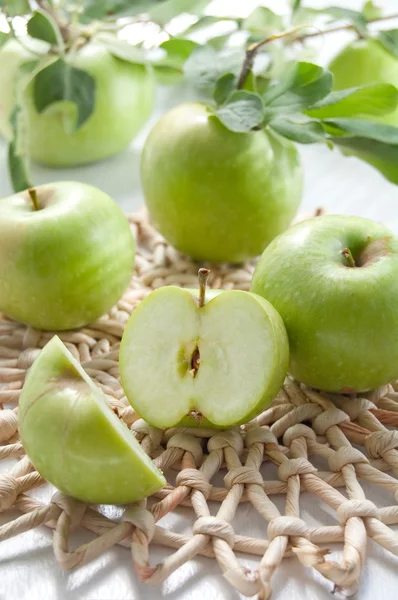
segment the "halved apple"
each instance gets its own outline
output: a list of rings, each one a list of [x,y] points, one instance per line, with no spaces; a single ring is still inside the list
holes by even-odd
[[[150,424],[164,428],[189,422],[220,427],[246,422],[262,411],[279,391],[286,375],[289,357],[288,340],[283,321],[271,304],[255,294],[236,290],[213,294],[210,289],[208,304],[204,302],[204,286],[200,291],[200,301],[195,300],[192,291],[170,286],[155,290],[134,310],[123,335],[120,352],[120,369],[122,385],[133,408]]]
[[[121,422],[108,405],[102,392],[91,380],[58,337],[54,336],[41,352],[29,371],[20,399],[19,410],[19,428],[21,439],[27,454],[35,467],[44,478],[66,494],[92,504],[123,504],[135,501],[152,494],[164,486],[166,482],[162,474],[151,461],[127,427]]]

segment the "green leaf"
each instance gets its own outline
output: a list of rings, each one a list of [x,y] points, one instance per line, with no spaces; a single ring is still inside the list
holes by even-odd
[[[2,32],[0,32],[0,48],[7,42],[10,37],[9,34]]]
[[[4,10],[6,9],[6,14],[11,17],[25,15],[30,13],[31,9],[28,0],[0,0],[0,8]]]
[[[241,49],[235,49],[219,52],[208,45],[204,46],[200,46],[194,50],[184,65],[183,70],[185,76],[190,83],[201,89],[210,89],[222,75],[226,73],[238,74],[242,63],[244,54]]]
[[[19,69],[20,73],[25,74],[29,74],[33,72],[38,66],[40,62],[40,60],[36,59],[34,60],[29,61],[22,63],[19,67]]]
[[[232,93],[236,90],[237,79],[236,75],[231,73],[227,73],[217,80],[215,90],[213,95],[214,99],[218,105],[224,104]]]
[[[270,33],[282,30],[284,25],[282,16],[276,14],[268,8],[260,6],[253,10],[243,23],[243,28],[250,31],[257,32],[261,32],[264,36]]]
[[[79,18],[82,23],[87,23],[93,20],[101,20],[105,17],[109,17],[113,16],[116,18],[124,16],[133,16],[142,13],[148,13],[157,6],[162,4],[166,4],[165,0],[83,0],[83,11]]]
[[[58,59],[38,73],[33,80],[33,93],[36,110],[40,113],[44,111],[47,107],[56,102],[69,101],[75,103],[77,110],[76,129],[82,126],[92,114],[95,104],[95,98],[96,84],[95,80],[89,73],[71,66],[62,59]]]
[[[301,5],[301,0],[293,0],[291,1],[292,9],[293,13],[297,12],[300,9]]]
[[[231,95],[226,103],[215,111],[216,115],[225,126],[232,131],[240,133],[247,132],[263,123],[264,109],[262,100],[260,96],[254,93],[246,91],[236,91]]]
[[[202,15],[204,10],[208,4],[208,0],[166,0],[162,2],[151,2],[154,6],[150,9],[142,12],[148,12],[152,19],[158,23],[165,24],[182,13],[186,13],[199,16]]]
[[[384,48],[394,56],[398,59],[398,29],[391,29],[393,30],[383,31],[379,32],[377,40],[382,44]]]
[[[10,117],[10,121],[13,131],[13,138],[8,147],[8,171],[13,190],[19,192],[28,188],[31,187],[28,169],[28,159],[19,152],[18,153],[19,139],[20,106],[16,105]]]
[[[324,122],[332,125],[350,134],[367,138],[389,144],[398,144],[398,127],[396,127],[380,123],[365,120],[344,118],[338,119],[325,119]]]
[[[284,137],[295,142],[306,144],[310,144],[325,141],[325,131],[320,122],[308,120],[309,121],[296,120],[291,117],[287,118],[280,118],[282,117],[271,120],[268,124],[271,128]]]
[[[27,24],[27,31],[30,36],[47,42],[52,45],[57,45],[61,36],[58,26],[54,19],[47,13],[41,10],[36,10]]]
[[[345,20],[351,23],[358,31],[362,35],[367,36],[367,20],[362,12],[352,10],[347,8],[337,7],[327,7],[329,8],[324,8],[322,12],[329,14],[334,17],[338,20]]]
[[[364,5],[362,11],[363,14],[366,20],[375,20],[381,17],[382,16],[382,12],[381,8],[376,5],[373,1],[374,0],[367,0]]]
[[[398,185],[398,144],[391,144],[359,136],[347,137],[342,137],[339,136],[330,138],[334,144],[340,147],[344,153],[353,153],[363,160],[375,167],[390,181]]]
[[[148,58],[146,52],[142,49],[134,46],[125,40],[120,39],[113,35],[109,34],[100,34],[96,37],[96,41],[100,43],[114,56],[122,60],[137,64],[148,64]]]
[[[279,112],[296,112],[311,106],[329,94],[332,88],[333,82],[333,77],[331,73],[325,69],[315,64],[303,62],[294,63],[290,66],[277,84],[270,87],[263,96],[264,101],[268,113],[271,114]]]
[[[377,116],[390,113],[396,109],[398,101],[398,90],[393,85],[387,84],[371,84],[365,86],[346,89],[338,91],[333,91],[319,102],[306,111],[307,115],[318,118],[339,117],[349,117],[357,115],[370,115]]]
[[[161,59],[156,65],[168,66],[177,69],[181,69],[186,61],[192,53],[200,45],[191,40],[180,38],[173,38],[162,43],[160,47],[167,53],[165,58]]]

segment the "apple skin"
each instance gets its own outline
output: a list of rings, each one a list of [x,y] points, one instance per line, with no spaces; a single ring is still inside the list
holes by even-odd
[[[302,382],[319,389],[334,392],[352,393],[368,390],[388,383],[398,378],[398,241],[387,227],[364,218],[347,216],[329,215],[307,220],[293,227],[275,239],[264,252],[255,269],[251,289],[271,302],[283,318],[289,338],[290,348],[290,374]],[[350,268],[341,252],[345,248],[349,248],[358,266]]]
[[[186,103],[173,109],[160,119],[149,134],[141,157],[141,178],[145,199],[153,222],[162,235],[177,249],[195,259],[216,262],[240,262],[260,254],[271,240],[288,226],[295,215],[302,195],[302,171],[297,150],[294,144],[270,132],[233,133],[229,130],[200,103]]]
[[[41,352],[30,369],[20,397],[18,418],[20,436],[26,452],[34,466],[43,477],[63,492],[73,497],[91,504],[125,504],[139,500],[156,492],[166,484],[164,477],[156,468],[127,427],[110,409],[102,392],[90,379],[56,335]]]
[[[289,359],[289,346],[285,327],[280,316],[272,305],[256,294],[239,290],[218,291],[209,290],[207,294],[209,301],[204,307],[198,308],[194,291],[167,285],[151,293],[133,312],[124,331],[119,356],[120,377],[125,394],[136,412],[151,425],[162,428],[177,427],[212,427],[220,429],[247,422],[264,410],[278,393],[286,376]],[[253,334],[252,318],[256,318],[256,352],[253,362],[248,359],[250,339],[241,334],[249,328]],[[196,345],[200,352],[200,364],[197,376],[193,379],[190,374],[190,357]],[[239,397],[242,405],[232,411],[228,402],[232,396],[234,401]],[[231,353],[231,348],[236,345],[236,335],[240,336],[238,357]],[[249,374],[241,364],[244,359],[253,372]],[[235,334],[231,322],[240,326]],[[264,352],[264,337],[267,336],[267,348]],[[223,320],[228,310],[229,314],[224,326]],[[259,365],[259,356],[266,357]],[[231,372],[235,383],[230,384]],[[198,415],[190,416],[193,409]]]
[[[344,47],[340,53],[331,61],[329,68],[334,76],[334,89],[338,90],[353,87],[374,83],[389,83],[398,87],[398,60],[390,53],[376,40],[369,39],[356,41]],[[360,152],[343,151],[348,155],[354,155],[374,166],[389,180],[393,183],[398,184],[398,166],[384,163],[383,161],[367,155],[366,151]],[[398,107],[394,112],[381,116],[372,116],[370,120],[398,127]]]
[[[110,309],[119,299],[128,285],[133,273],[135,244],[128,222],[121,210],[108,195],[92,186],[77,182],[56,182],[35,187],[40,210],[35,211],[27,191],[0,200],[0,310],[8,316],[39,329],[50,330],[63,330],[81,327],[95,320]]]
[[[25,93],[24,109],[27,126],[29,155],[35,160],[51,167],[67,167],[89,163],[114,155],[128,146],[131,141],[148,119],[153,109],[155,82],[153,73],[150,68],[124,61],[111,55],[105,48],[91,41],[79,51],[70,61],[73,66],[87,72],[96,79],[96,97],[94,111],[87,121],[76,131],[65,131],[65,123],[74,124],[76,116],[76,107],[73,103],[65,101],[55,103],[39,114],[35,108],[33,98],[33,83],[29,84]],[[11,61],[10,74],[14,73],[14,79],[18,77],[17,65],[34,57],[27,58],[27,53],[17,42],[0,52],[0,65]],[[5,112],[11,113],[10,101],[10,86],[3,91],[0,90],[0,106],[5,105]],[[4,132],[9,135],[9,128]]]

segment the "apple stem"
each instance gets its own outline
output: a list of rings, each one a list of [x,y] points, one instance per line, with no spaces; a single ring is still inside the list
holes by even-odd
[[[356,267],[356,264],[351,252],[349,248],[344,248],[341,252],[341,254],[346,258],[349,267]]]
[[[205,306],[205,302],[206,288],[208,279],[210,272],[211,271],[205,268],[200,268],[198,272],[199,288],[199,307],[201,308]]]
[[[29,195],[33,205],[35,211],[41,210],[40,209],[37,198],[37,191],[33,188],[29,188],[28,191]]]

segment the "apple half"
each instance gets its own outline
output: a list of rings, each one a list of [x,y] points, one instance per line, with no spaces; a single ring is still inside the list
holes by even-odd
[[[19,406],[19,428],[21,439],[27,454],[37,470],[44,478],[66,494],[91,504],[124,504],[139,500],[152,494],[164,486],[166,482],[162,474],[147,455],[124,423],[120,421],[108,405],[102,392],[91,380],[58,337],[54,336],[41,352],[29,371],[21,396]]]
[[[154,426],[165,428],[181,424],[223,427],[246,422],[261,412],[277,394],[286,376],[289,358],[288,339],[282,319],[269,302],[252,293],[235,290],[215,294],[210,290],[210,301],[206,303],[201,292],[202,302],[196,299],[192,291],[168,285],[153,292],[133,311],[123,336],[120,352],[120,371],[123,388],[131,404],[141,417]]]

